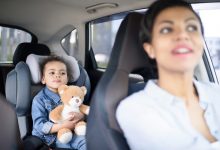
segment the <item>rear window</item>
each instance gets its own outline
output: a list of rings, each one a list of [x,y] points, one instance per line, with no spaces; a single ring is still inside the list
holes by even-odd
[[[0,63],[12,63],[12,60],[14,52],[18,44],[25,42],[31,42],[31,37],[30,33],[17,29],[13,28],[4,27],[0,26]]]
[[[65,50],[67,54],[72,56],[77,57],[78,51],[79,50],[78,45],[78,34],[77,29],[74,29],[61,40],[61,44],[64,50]]]

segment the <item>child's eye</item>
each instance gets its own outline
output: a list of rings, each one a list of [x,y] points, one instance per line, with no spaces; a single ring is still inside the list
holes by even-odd
[[[193,25],[188,25],[187,27],[187,31],[192,32],[197,31],[197,26]]]
[[[172,32],[172,28],[168,27],[165,27],[161,29],[160,32],[162,34],[166,34]]]
[[[66,75],[66,72],[61,72],[61,75]]]
[[[50,75],[54,75],[56,73],[54,72],[49,72]]]

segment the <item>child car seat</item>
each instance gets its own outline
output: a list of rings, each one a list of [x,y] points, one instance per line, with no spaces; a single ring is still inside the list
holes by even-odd
[[[17,115],[18,123],[20,132],[21,140],[25,141],[25,145],[28,145],[32,149],[45,149],[43,148],[49,149],[46,145],[42,143],[40,139],[31,135],[32,128],[31,107],[32,102],[33,98],[36,94],[43,86],[40,82],[35,76],[35,72],[37,75],[40,71],[33,67],[39,66],[38,58],[50,56],[50,51],[47,46],[42,44],[23,43],[18,46],[15,52],[13,60],[15,67],[12,71],[8,73],[6,81],[6,85],[5,89],[6,93],[6,98],[8,101],[14,108]],[[78,76],[75,76],[74,80],[69,81],[77,85],[82,86],[82,85],[86,86],[88,91],[87,100],[89,99],[90,89],[90,81],[88,76],[86,72],[82,67],[78,65],[77,61],[71,56],[62,56],[69,59],[70,67],[75,74],[77,72]],[[38,56],[40,54],[45,56]],[[37,53],[38,55],[33,55]],[[69,73],[72,74],[74,73]]]

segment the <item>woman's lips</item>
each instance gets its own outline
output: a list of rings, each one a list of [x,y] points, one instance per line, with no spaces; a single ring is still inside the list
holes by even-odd
[[[192,53],[192,50],[191,49],[183,48],[178,48],[180,49],[176,49],[172,51],[172,53],[177,54],[181,54]]]
[[[176,47],[172,50],[172,54],[177,55],[185,55],[193,53],[192,47],[191,49],[189,46],[184,45],[180,45]]]

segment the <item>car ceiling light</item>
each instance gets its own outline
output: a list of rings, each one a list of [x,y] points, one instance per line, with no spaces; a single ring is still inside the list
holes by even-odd
[[[101,3],[97,4],[94,5],[90,6],[89,6],[85,8],[88,13],[96,13],[97,11],[97,10],[105,8],[117,8],[118,6],[118,4],[116,3]]]

